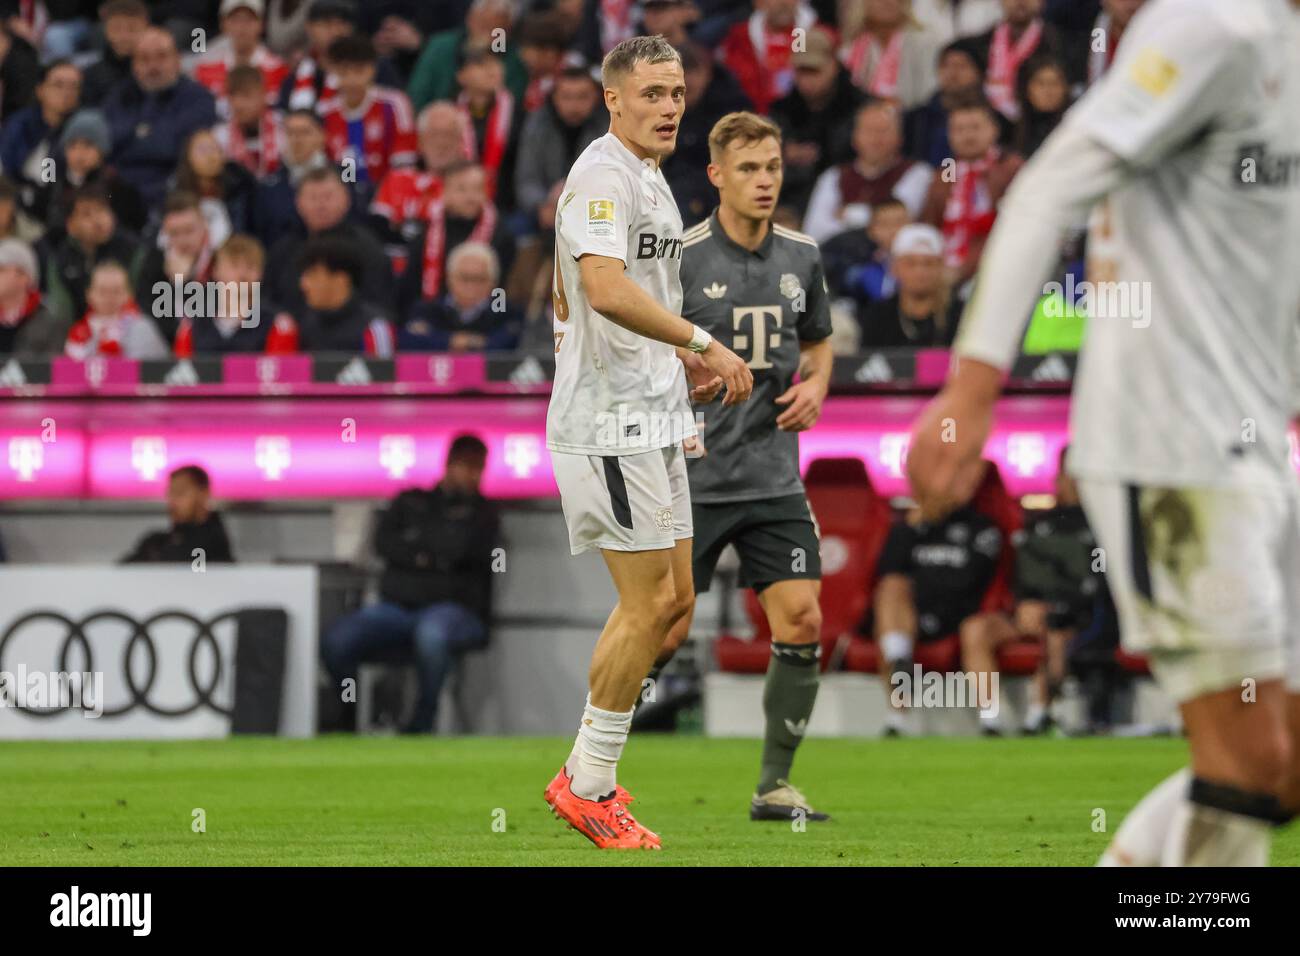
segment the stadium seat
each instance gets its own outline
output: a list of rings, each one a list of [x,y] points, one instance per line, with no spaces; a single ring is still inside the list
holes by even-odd
[[[857,458],[831,458],[812,461],[805,478],[807,495],[820,529],[823,578],[821,590],[823,669],[844,656],[844,648],[850,646],[870,603],[877,560],[888,532],[892,515],[888,503],[876,494],[863,462]],[[720,669],[737,673],[765,673],[770,652],[771,631],[761,605],[751,590],[745,596],[747,611],[754,628],[753,641],[724,635],[714,645]]]

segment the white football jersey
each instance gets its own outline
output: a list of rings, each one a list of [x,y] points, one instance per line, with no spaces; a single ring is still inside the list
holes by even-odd
[[[666,179],[653,160],[640,160],[611,133],[592,141],[571,169],[557,207],[553,297],[556,370],[547,418],[547,446],[554,452],[594,455],[626,455],[668,446],[696,433],[684,369],[672,346],[633,333],[592,310],[583,288],[578,259],[588,253],[622,260],[628,277],[668,311],[681,314],[682,294],[679,273],[682,250],[682,220]]]
[[[1071,204],[1096,200],[1100,183],[1108,194],[1093,212],[1087,276],[1094,296],[1071,407],[1071,471],[1079,476],[1175,486],[1233,484],[1243,475],[1295,482],[1289,460],[1288,423],[1296,409],[1295,366],[1300,345],[1300,12],[1287,0],[1148,0],[1125,32],[1113,66],[1074,107],[1011,188],[985,254],[980,277],[958,336],[958,352],[1005,366],[1018,345],[1005,335],[1009,316],[1024,315],[1036,294],[1027,277],[1056,247],[1030,223],[1034,217],[1061,221]]]

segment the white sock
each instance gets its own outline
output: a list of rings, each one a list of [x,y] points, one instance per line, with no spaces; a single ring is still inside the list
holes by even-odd
[[[1175,809],[1161,857],[1161,867],[1262,867],[1268,864],[1274,825],[1265,819],[1192,801],[1188,795]]]
[[[1190,768],[1183,768],[1167,778],[1147,794],[1125,818],[1097,865],[1105,867],[1118,866],[1153,867],[1159,865],[1176,807],[1186,800],[1192,777]]]
[[[909,659],[912,655],[913,641],[905,632],[894,631],[883,634],[880,639],[881,654],[887,662],[903,659]]]
[[[999,713],[997,713],[979,711],[978,715],[981,727],[988,728],[1001,731],[1002,726]]]
[[[629,733],[634,710],[623,713],[607,711],[593,706],[588,693],[583,715],[573,749],[565,766],[572,778],[571,789],[574,794],[585,799],[598,799],[612,793],[616,786],[616,769]]]
[[[1033,703],[1028,706],[1024,722],[1024,726],[1026,730],[1035,730],[1046,714],[1046,709],[1041,703]]]

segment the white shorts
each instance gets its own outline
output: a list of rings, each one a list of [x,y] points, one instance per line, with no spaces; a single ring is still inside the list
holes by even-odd
[[[1242,486],[1176,488],[1131,485],[1116,481],[1082,478],[1077,482],[1085,511],[1105,558],[1106,578],[1119,614],[1122,646],[1128,651],[1146,655],[1160,686],[1178,702],[1253,682],[1285,678],[1288,690],[1300,694],[1300,491],[1296,487]]]
[[[630,455],[604,456],[552,452],[553,471],[559,489],[573,555],[593,550],[637,551],[673,548],[677,540],[692,537],[693,532],[687,468],[681,442],[666,447]]]

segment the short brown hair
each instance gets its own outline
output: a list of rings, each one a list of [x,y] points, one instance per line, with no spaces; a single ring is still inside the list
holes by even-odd
[[[262,244],[254,237],[242,234],[235,234],[228,238],[215,253],[214,260],[242,261],[252,263],[259,273],[263,271],[265,263],[265,253]]]
[[[261,71],[256,67],[244,63],[231,69],[227,75],[225,87],[227,94],[251,90],[262,91],[264,85]]]
[[[625,75],[631,72],[639,62],[654,64],[668,62],[681,62],[680,53],[661,35],[631,37],[620,42],[611,49],[602,62],[601,73],[602,85],[606,88],[611,88],[617,85]]]
[[[99,7],[99,17],[101,21],[106,21],[114,17],[127,17],[145,20],[149,20],[149,11],[147,5],[141,0],[109,0]]]
[[[782,139],[780,128],[769,120],[750,111],[738,111],[727,114],[717,121],[709,134],[708,141],[711,162],[718,163],[727,147],[734,141],[741,140],[747,145],[770,137],[775,138],[779,146]]]

